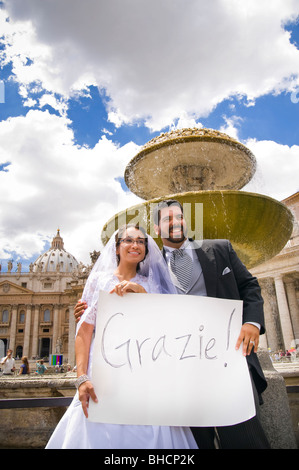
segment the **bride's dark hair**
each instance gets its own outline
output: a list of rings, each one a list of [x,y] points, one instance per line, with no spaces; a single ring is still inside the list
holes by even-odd
[[[116,234],[115,235],[115,243],[116,249],[120,244],[122,239],[125,232],[128,228],[134,228],[140,231],[144,235],[145,245],[145,255],[144,259],[145,259],[148,253],[148,239],[147,234],[144,229],[144,228],[139,226],[139,224],[132,224],[128,223],[120,227]],[[118,254],[116,254],[117,258],[117,264],[119,264],[120,259]],[[137,271],[139,270],[140,264],[139,262],[137,266]]]

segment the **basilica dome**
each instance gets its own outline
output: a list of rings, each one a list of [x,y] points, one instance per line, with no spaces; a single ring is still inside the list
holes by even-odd
[[[77,267],[79,263],[72,254],[68,253],[64,248],[64,243],[62,238],[60,235],[60,231],[58,228],[56,236],[52,240],[51,248],[37,258],[33,265],[33,272],[70,272],[74,271]]]

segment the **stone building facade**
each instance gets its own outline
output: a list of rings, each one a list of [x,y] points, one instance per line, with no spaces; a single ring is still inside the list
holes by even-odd
[[[57,235],[53,238],[51,248],[40,256],[30,267],[29,272],[23,273],[19,264],[15,272],[9,263],[7,272],[0,272],[0,357],[4,356],[8,347],[12,349],[16,357],[28,356],[30,359],[38,357],[47,357],[51,354],[63,354],[64,363],[75,364],[75,325],[73,310],[77,300],[81,297],[85,282],[94,262],[99,254],[94,251],[91,255],[91,265],[84,266],[65,250],[63,240],[58,229]],[[283,250],[272,259],[252,269],[251,272],[259,279],[265,304],[266,334],[261,337],[260,345],[273,351],[284,350],[299,346],[299,191],[283,201],[294,213],[294,229],[290,240]]]
[[[70,334],[70,323],[73,319],[73,308],[77,300],[77,291],[72,288],[72,284],[75,278],[75,285],[79,284],[80,277],[86,278],[87,269],[72,255],[65,250],[63,240],[58,229],[57,235],[53,238],[51,248],[40,256],[30,267],[29,272],[22,272],[20,262],[13,272],[13,265],[9,261],[7,272],[0,272],[0,357],[4,356],[8,348],[12,349],[15,357],[19,358],[26,356],[31,359],[41,357],[48,357],[52,354],[63,354],[64,361],[69,361],[69,335],[74,333],[74,325]]]
[[[290,239],[282,251],[277,255],[268,261],[255,267],[251,271],[258,279],[261,287],[265,305],[266,334],[261,337],[261,346],[268,348],[273,352],[280,350],[286,351],[293,347],[299,348],[299,191],[289,197],[282,201],[292,212],[294,216],[294,228]]]

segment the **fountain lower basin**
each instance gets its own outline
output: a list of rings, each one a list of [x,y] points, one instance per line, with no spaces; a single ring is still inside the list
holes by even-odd
[[[185,218],[187,222],[189,233],[194,239],[229,239],[241,260],[249,269],[271,258],[280,252],[288,241],[291,235],[293,227],[293,216],[290,210],[283,204],[267,196],[249,192],[237,191],[200,191],[180,193],[168,196],[179,201],[183,205]],[[125,223],[133,222],[142,225],[151,236],[155,237],[154,224],[152,213],[154,206],[160,201],[167,197],[164,196],[160,198],[151,199],[120,212],[114,216],[104,225],[101,236],[103,244],[106,244],[115,230]],[[158,245],[162,247],[161,239],[155,238]]]

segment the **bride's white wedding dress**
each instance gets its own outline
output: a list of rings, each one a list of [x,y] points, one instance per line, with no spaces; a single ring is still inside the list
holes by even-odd
[[[54,431],[46,447],[48,449],[196,449],[197,447],[195,440],[189,428],[185,427],[153,426],[147,425],[125,425],[98,423],[90,422],[84,415],[81,404],[79,400],[77,392],[71,404]],[[117,277],[101,273],[100,278],[97,279],[97,290],[104,290],[109,292],[119,281]],[[95,309],[87,309],[81,320],[95,325],[96,321],[96,313]],[[147,277],[137,274],[133,281],[143,286],[148,293],[152,293],[149,284]],[[90,350],[88,375],[91,375],[92,344]]]

